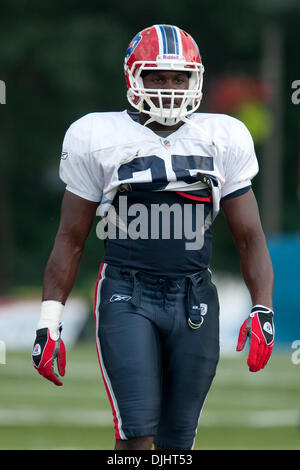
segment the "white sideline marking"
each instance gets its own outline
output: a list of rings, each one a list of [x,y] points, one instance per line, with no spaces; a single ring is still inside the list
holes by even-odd
[[[269,410],[267,411],[240,412],[234,413],[230,411],[210,412],[203,413],[202,424],[200,419],[200,426],[223,427],[221,426],[232,427],[248,427],[252,428],[263,427],[281,427],[300,426],[300,410]]]
[[[72,410],[57,410],[57,415],[51,411],[25,408],[17,410],[0,409],[0,426],[49,426],[53,425],[58,427],[71,425],[74,426],[97,427],[113,427],[113,418],[110,410],[88,410],[84,411]],[[288,427],[300,425],[300,410],[272,410],[270,411],[260,411],[242,413],[222,412],[204,412],[200,420],[199,427],[248,427],[252,428],[261,427]]]
[[[90,380],[97,380],[101,374],[97,358],[96,357],[94,363],[88,362],[73,362],[71,361],[67,362],[67,372],[69,377],[75,379],[80,379],[81,381]],[[28,377],[34,370],[31,363],[31,360],[17,359],[19,360],[7,361],[7,366],[1,370],[5,375],[23,377]]]
[[[56,413],[51,411],[34,409],[24,409],[14,410],[0,409],[0,426],[8,426],[12,425],[17,426],[49,426],[53,425],[58,427],[71,425],[76,426],[100,427],[113,426],[113,417],[110,410],[92,410],[86,411],[70,410],[66,411],[59,409]]]
[[[218,385],[224,385],[247,384],[247,387],[261,388],[270,387],[270,380],[273,388],[276,385],[280,386],[285,383],[285,389],[295,390],[299,390],[299,382],[298,377],[295,373],[295,367],[289,370],[280,369],[276,373],[269,368],[254,374],[249,372],[245,361],[240,369],[225,367],[218,367],[214,383]],[[67,361],[66,377],[70,380],[80,380],[81,382],[90,381],[98,381],[100,376],[102,382],[98,360],[95,353],[93,361]],[[30,377],[33,373],[33,369],[30,357],[25,359],[20,357],[11,359],[7,351],[6,358],[7,365],[0,367],[0,379],[3,373],[7,376]]]

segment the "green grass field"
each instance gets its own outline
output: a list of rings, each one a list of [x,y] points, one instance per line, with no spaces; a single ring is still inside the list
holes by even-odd
[[[100,373],[95,346],[82,344],[68,351],[67,364],[67,372],[63,387],[57,387],[44,379],[31,366],[31,351],[21,352],[7,352],[5,365],[0,365],[0,449],[14,450],[45,449],[102,449],[111,450],[114,446],[114,436],[112,422],[112,414]],[[265,370],[255,374],[249,373],[246,364],[246,353],[236,354],[235,358],[221,358],[216,377],[205,404],[201,417],[197,434],[196,449],[300,449],[300,365],[292,365],[291,354],[288,352],[280,354],[273,353],[270,363]]]

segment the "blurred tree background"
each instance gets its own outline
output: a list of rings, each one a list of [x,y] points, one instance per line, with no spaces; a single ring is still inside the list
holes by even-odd
[[[123,59],[128,44],[134,35],[143,28],[158,23],[174,24],[188,31],[199,45],[205,67],[202,112],[226,112],[241,118],[253,133],[261,171],[253,183],[262,212],[262,220],[267,234],[299,231],[299,203],[297,199],[299,140],[299,107],[291,102],[291,83],[300,78],[299,54],[300,2],[291,0],[264,0],[200,0],[173,0],[142,2],[58,0],[43,2],[24,0],[2,0],[0,8],[0,79],[6,82],[7,104],[1,107],[0,120],[0,225],[0,291],[2,295],[16,294],[22,286],[41,286],[45,264],[50,253],[58,226],[60,207],[64,186],[57,175],[62,142],[66,129],[73,121],[90,112],[120,110],[127,108],[126,91],[123,69]],[[234,246],[221,214],[215,222],[215,237],[213,265],[216,270],[236,272],[239,268]],[[92,228],[86,247],[76,288],[93,288],[104,248]],[[271,82],[274,70],[275,82]]]

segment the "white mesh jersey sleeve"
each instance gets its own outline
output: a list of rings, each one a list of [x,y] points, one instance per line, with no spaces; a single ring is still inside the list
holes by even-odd
[[[238,190],[250,185],[253,178],[258,172],[259,169],[252,137],[246,126],[240,121],[236,119],[232,119],[231,136],[231,144],[228,150],[227,157],[224,163],[225,175],[225,184],[222,186],[221,197],[222,198]]]
[[[94,157],[91,151],[91,144],[90,139],[91,133],[92,119],[91,115],[86,115],[73,123],[68,129],[65,135],[62,148],[61,160],[59,170],[59,175],[61,179],[66,185],[67,190],[85,199],[96,202],[101,202],[103,183],[103,177],[101,167]]]

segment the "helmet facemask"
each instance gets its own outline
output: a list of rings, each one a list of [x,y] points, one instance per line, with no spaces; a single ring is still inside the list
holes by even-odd
[[[196,111],[200,104],[202,96],[202,85],[204,68],[201,63],[189,62],[191,63],[176,61],[163,61],[160,65],[157,61],[152,63],[140,61],[141,62],[134,62],[131,68],[127,70],[130,86],[127,93],[127,97],[131,105],[143,113],[147,114],[151,117],[145,124],[155,121],[166,126],[172,126],[190,114]],[[189,72],[189,84],[188,89],[167,89],[145,88],[142,74],[146,71],[158,71]],[[163,107],[163,99],[171,100],[170,107]],[[158,100],[158,106],[154,105],[153,98]]]

